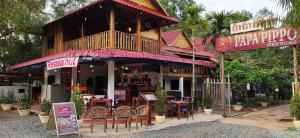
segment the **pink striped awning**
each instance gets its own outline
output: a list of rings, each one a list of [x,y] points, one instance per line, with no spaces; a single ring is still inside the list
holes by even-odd
[[[17,64],[11,66],[7,69],[12,70],[36,64],[39,64],[51,60],[68,57],[88,57],[109,58],[123,58],[142,59],[148,59],[153,60],[170,62],[181,63],[192,64],[192,60],[178,57],[179,56],[168,54],[170,55],[160,54],[155,54],[144,52],[139,52],[123,50],[115,49],[103,49],[99,50],[72,50],[52,55],[47,56],[32,60]],[[194,64],[209,67],[213,67],[214,63],[210,61],[196,60]]]

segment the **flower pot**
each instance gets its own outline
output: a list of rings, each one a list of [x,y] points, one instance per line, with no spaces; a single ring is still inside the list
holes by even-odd
[[[238,111],[238,112],[242,110],[243,108],[243,106],[241,105],[233,105],[233,109],[234,111]]]
[[[293,121],[294,125],[296,129],[300,129],[300,120],[297,120]]]
[[[212,113],[212,109],[204,109],[204,114],[207,115],[211,115]]]
[[[165,122],[165,115],[161,116],[155,115],[156,122],[157,124],[161,124],[161,123]]]
[[[18,112],[20,116],[28,116],[30,113],[30,109],[28,109],[22,110],[18,109]]]
[[[3,104],[2,102],[1,106],[3,111],[7,111],[12,109],[12,104]]]
[[[39,114],[39,116],[41,123],[46,124],[44,123],[48,123],[49,116],[46,116]]]
[[[263,107],[267,107],[268,106],[268,102],[261,102],[261,106]]]

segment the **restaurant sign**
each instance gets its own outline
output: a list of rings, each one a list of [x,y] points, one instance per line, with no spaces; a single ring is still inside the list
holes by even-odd
[[[277,29],[255,32],[242,34],[225,37],[218,38],[216,41],[216,51],[219,52],[229,52],[247,50],[259,49],[264,48],[268,48],[286,46],[296,45],[300,44],[300,35],[298,31],[292,28],[277,28]]]
[[[60,68],[75,67],[78,65],[78,61],[79,57],[70,57],[68,58],[62,58],[53,60],[47,61],[47,70],[57,69]]]
[[[55,123],[57,134],[58,135],[62,135],[75,133],[79,133],[79,126],[78,124],[76,110],[74,102],[66,102],[64,103],[53,103],[53,108]]]

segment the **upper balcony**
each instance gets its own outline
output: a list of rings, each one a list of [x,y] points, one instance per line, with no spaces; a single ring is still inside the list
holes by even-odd
[[[143,52],[147,52],[151,53],[158,54],[160,53],[160,49],[159,40],[151,39],[152,38],[141,37],[141,44],[139,47],[137,44],[137,35],[133,34],[117,31],[114,32],[114,39],[115,43],[114,43],[113,47],[110,47],[110,43],[111,43],[109,35],[109,31],[105,31],[105,32],[98,33],[93,35],[86,36],[81,38],[72,40],[70,41],[64,42],[63,47],[63,51],[71,50],[90,49],[101,49],[110,48],[126,50],[133,51]]]
[[[139,1],[117,0],[101,0],[103,1],[98,1],[68,14],[49,23],[44,26],[45,38],[43,44],[43,56],[54,54],[68,50],[95,49],[104,49],[108,48],[113,49],[120,49],[141,52],[147,52],[156,54],[160,53],[163,45],[162,42],[162,27],[168,25],[178,22],[177,20],[170,17],[161,9],[156,1],[150,2],[146,0],[140,4]]]

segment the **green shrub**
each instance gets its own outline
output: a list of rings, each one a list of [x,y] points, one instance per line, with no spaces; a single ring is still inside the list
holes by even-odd
[[[30,109],[34,103],[34,100],[28,98],[27,96],[24,96],[20,98],[20,110],[23,110]]]
[[[167,108],[167,102],[166,98],[167,94],[166,93],[161,86],[159,82],[158,82],[156,87],[156,91],[155,94],[158,99],[156,102],[155,100],[154,111],[158,116],[162,116],[165,115]]]
[[[41,112],[43,112],[42,115],[47,116],[49,115],[52,105],[52,103],[51,102],[46,100],[45,98],[42,102],[41,107]]]
[[[211,94],[209,93],[205,93],[203,102],[203,106],[207,109],[211,109],[212,105],[212,103]]]
[[[292,98],[290,102],[290,115],[295,117],[297,119],[295,120],[300,120],[300,102],[299,95],[297,94],[295,94]]]
[[[14,100],[14,92],[13,91],[9,91],[7,96],[4,96],[0,99],[2,99],[1,102],[5,104],[12,104]]]
[[[79,119],[83,112],[83,109],[84,105],[83,101],[80,96],[81,95],[80,84],[76,84],[74,88],[74,90],[72,90],[70,102],[74,102],[75,104],[76,111],[78,119]]]

